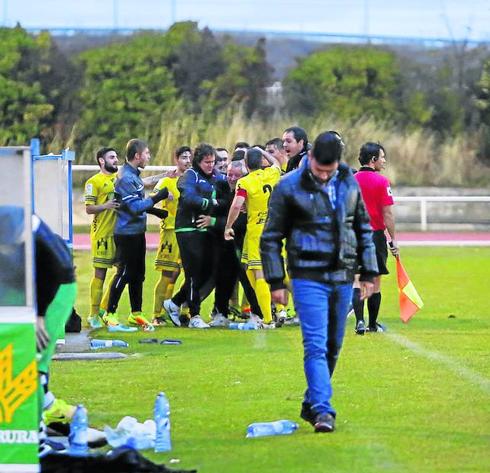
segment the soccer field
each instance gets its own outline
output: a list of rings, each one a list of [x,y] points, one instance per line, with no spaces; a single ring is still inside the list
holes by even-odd
[[[129,341],[128,358],[121,361],[75,362],[53,362],[50,386],[56,395],[72,403],[84,403],[88,409],[90,425],[101,428],[106,424],[114,427],[124,415],[136,416],[140,421],[151,418],[154,399],[158,391],[165,391],[170,399],[173,449],[169,454],[143,453],[155,461],[169,464],[170,459],[179,459],[178,468],[195,468],[200,472],[485,472],[490,470],[490,374],[489,351],[490,306],[487,291],[490,272],[490,248],[402,248],[402,260],[425,305],[406,326],[399,319],[393,257],[389,259],[391,274],[383,279],[383,297],[380,320],[388,326],[388,333],[355,336],[353,319],[349,320],[344,346],[334,378],[334,404],[338,412],[336,433],[315,435],[312,428],[298,417],[305,383],[302,368],[302,348],[299,327],[286,327],[273,331],[229,331],[224,329],[194,330],[169,327],[156,329],[154,337],[182,339],[182,346],[141,345],[137,339],[149,337],[147,333],[108,335],[103,328],[92,335],[102,338],[117,338]],[[301,425],[294,435],[245,439],[246,426],[251,422],[292,419]],[[78,312],[86,317],[88,306],[88,286],[92,271],[89,252],[76,252],[75,257],[79,285]],[[153,269],[153,253],[148,253],[144,307],[150,315],[156,273]],[[125,294],[119,312],[127,315],[128,304]]]

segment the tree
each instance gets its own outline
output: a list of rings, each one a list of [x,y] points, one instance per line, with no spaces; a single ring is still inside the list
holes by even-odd
[[[33,37],[29,35],[18,25],[13,29],[0,28],[0,143],[4,145],[25,144],[34,136],[38,135],[52,120],[54,107],[42,92],[40,77],[44,64],[41,57],[42,50]]]
[[[222,53],[222,47],[208,28],[200,31],[196,22],[184,22],[173,25],[165,36],[167,43],[172,45],[172,51],[165,63],[172,73],[175,85],[179,92],[180,96],[186,100],[194,112],[199,111],[203,101],[209,93],[202,85],[214,80],[222,73],[226,66]]]
[[[265,39],[260,39],[254,47],[241,46],[235,43],[229,37],[225,39],[222,53],[223,61],[226,66],[222,73],[214,80],[202,85],[208,90],[212,108],[216,110],[225,106],[232,102],[245,105],[245,112],[249,116],[255,113],[264,114],[267,110],[265,103],[265,89],[270,82],[272,68],[265,59]]]
[[[163,35],[148,33],[137,36],[128,43],[111,45],[82,53],[80,58],[84,71],[83,81],[80,96],[82,104],[82,111],[77,131],[77,142],[93,148],[103,144],[112,143],[120,148],[129,138],[137,136],[151,141],[156,140],[160,130],[160,119],[163,111],[171,105],[178,94],[171,73],[164,64],[171,51]]]
[[[476,103],[476,107],[479,111],[481,123],[480,130],[479,149],[478,156],[480,160],[490,166],[490,57],[484,64],[480,79],[477,85],[478,89],[475,102]]]
[[[397,118],[400,112],[395,100],[397,94],[399,81],[399,69],[396,56],[390,52],[375,48],[338,46],[314,53],[299,62],[298,66],[287,75],[284,84],[287,106],[292,113],[314,114],[329,113],[343,119],[353,119],[365,115],[384,120]]]

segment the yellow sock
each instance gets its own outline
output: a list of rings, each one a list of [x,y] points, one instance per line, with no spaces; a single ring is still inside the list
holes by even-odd
[[[271,304],[271,295],[269,287],[267,283],[264,278],[260,278],[256,280],[256,285],[255,290],[259,306],[262,312],[263,316],[264,323],[269,323],[272,321]]]
[[[103,285],[104,281],[94,276],[91,280],[90,285],[90,304],[91,310],[90,315],[98,315],[101,303],[102,296],[103,290]]]
[[[276,311],[276,312],[280,312],[284,310],[285,310],[285,306],[283,304],[275,303]]]
[[[247,313],[251,313],[251,308],[250,303],[247,298],[245,292],[243,292],[242,299],[241,308],[242,312]],[[253,270],[247,269],[246,271],[246,275],[254,292],[256,292],[256,283],[255,274]]]
[[[110,289],[114,280],[116,276],[116,273],[114,273],[111,278],[109,282],[106,286],[101,303],[100,304],[100,309],[107,311],[110,293]]]
[[[167,292],[169,284],[172,284],[169,277],[165,276],[161,273],[160,277],[154,289],[154,304],[153,313],[154,317],[158,317],[161,315],[163,302],[167,297]]]
[[[247,278],[248,278],[253,289],[255,289],[256,282],[254,270],[248,269],[246,271]]]
[[[173,283],[169,283],[167,286],[165,295],[165,299],[169,299],[172,298],[175,286],[175,284]]]

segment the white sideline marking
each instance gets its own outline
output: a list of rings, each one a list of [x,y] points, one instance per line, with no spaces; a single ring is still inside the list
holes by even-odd
[[[490,393],[490,380],[469,368],[463,365],[457,360],[438,352],[428,350],[419,344],[410,340],[403,336],[397,334],[386,332],[385,335],[392,341],[411,350],[411,351],[428,359],[439,362],[455,374],[464,378],[487,393]]]
[[[415,240],[406,240],[404,241],[400,241],[398,242],[400,246],[435,246],[433,247],[442,246],[480,246],[490,246],[490,240],[423,240],[419,241]]]

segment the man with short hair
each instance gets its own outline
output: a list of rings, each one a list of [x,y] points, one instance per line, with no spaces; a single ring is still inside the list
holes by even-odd
[[[286,171],[288,162],[288,158],[287,154],[284,149],[283,142],[281,138],[276,137],[268,141],[265,146],[265,150],[279,161],[281,168],[281,170],[284,174]]]
[[[223,175],[224,176],[226,176],[227,172],[227,168],[230,161],[230,160],[228,152],[225,148],[219,147],[221,148],[216,148],[216,152],[215,171]]]
[[[216,217],[220,215],[223,203],[217,196],[217,181],[226,181],[223,176],[216,175],[214,171],[216,153],[214,147],[206,143],[202,143],[195,148],[191,167],[181,177],[178,181],[178,187],[180,194],[175,223],[175,231],[185,273],[184,285],[172,298],[164,301],[163,307],[174,325],[181,326],[182,322],[179,316],[180,305],[187,301],[191,318],[188,322],[190,328],[203,329],[210,327],[203,320],[200,313],[201,305],[201,296],[205,284],[212,273],[213,253],[213,247],[212,236],[209,231],[216,222]]]
[[[96,161],[100,168],[99,172],[87,180],[85,187],[85,196],[86,214],[94,215],[91,227],[90,234],[92,253],[92,261],[94,269],[94,274],[91,280],[89,292],[90,296],[90,314],[88,318],[89,325],[93,328],[99,328],[103,325],[101,318],[107,307],[109,288],[103,296],[103,287],[106,276],[107,270],[113,266],[115,257],[114,228],[116,220],[116,209],[120,206],[114,197],[114,184],[117,178],[118,162],[118,156],[116,150],[110,147],[105,147],[98,150],[96,154]]]
[[[286,239],[288,269],[292,284],[293,297],[302,332],[304,349],[304,368],[307,385],[300,416],[312,424],[316,432],[332,432],[335,427],[336,412],[331,403],[332,390],[331,379],[340,351],[344,336],[348,309],[352,294],[352,281],[359,264],[362,298],[368,297],[372,292],[373,286],[372,279],[377,273],[377,267],[371,229],[359,188],[349,167],[340,161],[344,145],[337,132],[324,132],[317,137],[312,149],[298,171],[284,176],[274,190],[270,199],[268,220],[261,238],[260,246],[264,275],[271,288],[272,300],[284,304],[288,301],[282,252],[283,239]]]
[[[175,218],[177,210],[180,193],[177,187],[178,180],[191,165],[192,157],[192,151],[190,147],[186,146],[181,146],[175,152],[174,157],[174,161],[176,165],[176,172],[160,180],[155,187],[152,194],[157,194],[161,189],[166,188],[169,190],[169,198],[162,201],[161,207],[168,212],[168,216],[161,221],[160,230],[160,240],[158,248],[158,252],[155,261],[155,269],[160,272],[160,277],[156,284],[154,291],[153,324],[158,325],[165,324],[161,316],[164,301],[171,298],[173,294],[174,286],[182,268],[180,253],[175,233]]]
[[[394,203],[390,183],[388,179],[380,174],[386,164],[386,153],[384,148],[380,143],[367,142],[360,148],[359,160],[361,167],[355,176],[360,188],[370,218],[370,222],[373,232],[373,240],[375,247],[379,273],[375,278],[373,293],[367,300],[367,304],[369,315],[369,325],[367,331],[372,332],[385,332],[385,327],[377,321],[381,300],[380,286],[381,282],[381,275],[389,273],[386,265],[388,252],[385,231],[386,229],[391,237],[390,250],[395,258],[399,253],[398,246],[395,240],[395,221],[392,209]],[[357,335],[363,335],[366,330],[364,319],[364,301],[360,296],[360,290],[357,283],[354,286],[352,303],[356,318],[356,330]]]
[[[236,193],[229,212],[225,230],[225,240],[232,240],[234,236],[233,225],[238,217],[245,203],[247,211],[247,229],[245,239],[244,250],[241,261],[247,264],[247,275],[254,290],[263,316],[263,328],[275,328],[272,320],[270,291],[264,278],[259,250],[259,241],[267,218],[270,193],[279,180],[281,174],[279,162],[272,156],[259,148],[250,148],[246,154],[246,164],[250,173],[238,181]],[[273,166],[263,169],[261,168],[263,156]]]
[[[308,149],[308,140],[306,132],[303,128],[296,126],[292,126],[285,130],[282,137],[284,149],[288,157],[288,162],[286,168],[286,173],[298,168],[302,160],[306,157]]]
[[[142,313],[142,294],[145,271],[146,242],[145,237],[147,212],[157,203],[169,196],[168,188],[163,188],[149,198],[145,198],[143,181],[140,176],[140,169],[144,169],[152,157],[146,141],[138,139],[130,139],[126,147],[126,161],[115,184],[115,191],[120,203],[114,233],[116,248],[116,258],[118,265],[118,270],[111,286],[107,314],[102,317],[109,328],[120,326],[116,311],[124,287],[128,284],[131,309],[131,313],[128,317],[128,324],[140,326],[145,330],[150,331],[155,329]]]
[[[234,152],[237,151],[242,151],[246,152],[250,147],[249,143],[241,141],[237,142],[236,141],[234,148]]]

